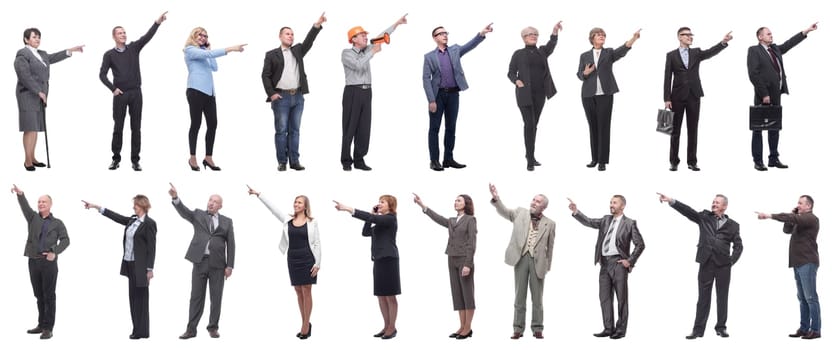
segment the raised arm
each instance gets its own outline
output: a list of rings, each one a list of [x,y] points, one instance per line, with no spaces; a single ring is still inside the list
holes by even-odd
[[[696,223],[700,223],[701,219],[698,212],[683,203],[661,193],[658,193],[660,202],[665,202],[667,203],[681,214],[686,217],[690,220]]]
[[[562,21],[559,21],[554,27],[551,35],[549,40],[546,45],[545,45],[540,48],[543,52],[546,57],[550,56],[553,52],[557,44],[559,31],[562,29]]]
[[[22,211],[23,215],[27,222],[31,222],[31,221],[37,214],[31,207],[26,199],[23,191],[19,189],[15,184],[10,191],[15,194],[16,194],[20,207]]]
[[[507,219],[508,220],[513,222],[516,216],[516,212],[514,210],[510,210],[506,208],[500,199],[495,185],[489,183],[489,188],[492,195],[491,203],[494,205],[499,215]]]
[[[318,20],[314,23],[312,27],[302,42],[301,49],[301,56],[303,57],[310,50],[313,45],[314,41],[322,28],[322,23],[326,22],[327,18],[325,17],[325,13],[322,13]]]
[[[174,186],[173,186],[171,182],[170,186],[171,186],[168,192],[172,199],[172,203],[174,206],[177,212],[181,217],[189,222],[193,223],[194,217],[194,212],[188,208],[183,204],[181,200],[178,196],[178,193]]]
[[[156,19],[148,31],[144,35],[133,43],[138,46],[139,51],[153,38],[157,31],[161,23],[165,21],[167,12],[166,10],[160,17]]]

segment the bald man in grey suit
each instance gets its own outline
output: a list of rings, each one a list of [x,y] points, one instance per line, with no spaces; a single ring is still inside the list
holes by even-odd
[[[221,307],[224,280],[231,276],[234,264],[235,254],[235,243],[232,219],[217,213],[222,207],[222,197],[215,194],[210,196],[206,210],[197,209],[191,210],[182,203],[172,183],[169,192],[174,206],[181,217],[191,223],[194,228],[194,234],[185,257],[188,261],[193,262],[191,295],[189,313],[189,320],[186,331],[178,338],[187,339],[196,337],[196,328],[203,313],[207,283],[210,290],[211,303],[209,321],[207,329],[211,338],[219,338],[218,325]]]
[[[543,311],[542,298],[545,274],[550,270],[551,266],[555,233],[555,222],[542,214],[548,204],[548,199],[545,195],[539,194],[534,197],[528,209],[520,207],[512,210],[505,207],[501,201],[494,185],[488,184],[492,195],[491,201],[500,215],[513,223],[512,235],[505,253],[505,263],[514,267],[515,279],[514,332],[510,339],[519,339],[523,334],[525,328],[526,302],[527,293],[530,288],[532,299],[532,321],[531,328],[536,339],[543,339]]]

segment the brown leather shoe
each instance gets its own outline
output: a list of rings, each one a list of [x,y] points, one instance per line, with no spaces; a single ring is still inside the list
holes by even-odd
[[[47,339],[51,339],[53,334],[51,330],[48,330],[44,329],[41,334],[40,337],[40,339],[46,340]],[[819,338],[819,333],[818,336]]]
[[[799,338],[804,336],[807,335],[808,332],[799,329],[793,334],[789,334],[788,336],[792,338]]]
[[[208,331],[211,338],[219,338],[220,336],[220,335],[216,329],[212,329]]]
[[[806,340],[816,339],[821,337],[821,335],[819,332],[815,332],[811,330],[809,330],[805,335],[800,338],[803,339],[808,339]]]
[[[35,328],[27,330],[27,333],[30,334],[41,334],[43,331],[43,329],[39,327],[35,327]]]
[[[520,338],[524,335],[522,333],[518,332],[514,332],[512,336],[511,335],[511,339],[515,339],[515,340]]]
[[[535,331],[533,334],[533,336],[537,339],[543,339],[544,337],[542,331]]]
[[[196,333],[195,332],[187,331],[178,337],[180,338],[178,339],[188,339],[196,337]]]

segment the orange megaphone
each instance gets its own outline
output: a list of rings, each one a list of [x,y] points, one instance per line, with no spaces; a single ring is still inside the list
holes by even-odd
[[[382,42],[386,44],[389,44],[390,42],[390,35],[386,32],[381,35],[381,36],[371,39],[370,42],[372,44],[376,44]]]

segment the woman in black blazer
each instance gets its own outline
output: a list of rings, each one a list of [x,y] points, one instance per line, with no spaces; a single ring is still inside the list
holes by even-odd
[[[140,194],[133,198],[134,216],[126,217],[98,205],[83,201],[86,209],[96,209],[103,215],[121,225],[125,226],[123,241],[123,256],[120,273],[128,278],[128,285],[130,308],[133,326],[133,330],[128,339],[135,339],[149,338],[149,283],[153,276],[153,270],[155,258],[157,227],[155,221],[147,216],[150,206],[149,199],[145,196]]]
[[[373,207],[373,213],[363,211],[335,202],[337,210],[350,212],[353,217],[365,221],[361,234],[366,237],[371,237],[371,256],[373,263],[374,294],[378,297],[380,309],[384,320],[384,328],[373,336],[383,339],[391,339],[397,335],[396,322],[398,308],[397,297],[401,292],[398,249],[396,244],[397,224],[397,218],[396,214],[397,200],[393,195],[382,195],[377,205]]]
[[[463,194],[457,196],[454,202],[454,208],[456,212],[456,216],[448,218],[441,216],[423,204],[419,196],[414,193],[414,202],[421,207],[423,212],[438,224],[448,229],[449,236],[445,252],[448,256],[448,264],[453,304],[454,310],[459,312],[460,325],[459,329],[452,333],[449,337],[459,339],[466,339],[472,336],[473,332],[471,326],[475,308],[474,295],[474,255],[476,248],[476,241],[477,225],[474,210],[473,202],[470,196]]]
[[[581,94],[582,101],[589,127],[592,160],[586,167],[598,167],[598,171],[606,171],[606,165],[609,161],[611,116],[613,103],[613,95],[619,91],[612,69],[613,63],[625,56],[635,42],[640,36],[640,29],[623,45],[615,49],[602,47],[605,42],[606,34],[604,30],[596,27],[589,32],[589,40],[593,48],[581,54],[577,75],[583,82]]]

